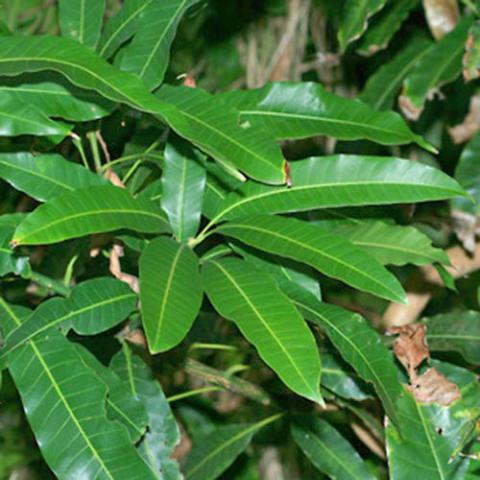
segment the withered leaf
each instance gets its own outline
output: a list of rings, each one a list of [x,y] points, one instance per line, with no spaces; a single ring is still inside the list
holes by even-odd
[[[460,16],[457,0],[423,0],[423,4],[428,25],[435,39],[438,40],[447,33],[451,31],[456,25]]]
[[[423,374],[417,377],[409,388],[419,402],[426,403],[430,403],[434,402],[444,406],[448,406],[462,396],[457,385],[451,382],[435,368],[430,368]]]
[[[480,75],[480,23],[478,20],[473,23],[469,30],[467,40],[465,47],[465,53],[463,57],[463,75],[466,82],[478,78]]]
[[[448,129],[453,142],[457,144],[463,143],[471,139],[480,128],[480,95],[475,95],[471,97],[469,111],[462,123]]]

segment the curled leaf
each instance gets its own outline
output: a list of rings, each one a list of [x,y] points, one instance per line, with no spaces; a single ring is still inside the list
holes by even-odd
[[[443,406],[448,406],[461,397],[460,391],[457,385],[449,380],[435,368],[430,368],[423,374],[417,377],[412,386],[408,387],[418,401],[425,403],[437,403]]]

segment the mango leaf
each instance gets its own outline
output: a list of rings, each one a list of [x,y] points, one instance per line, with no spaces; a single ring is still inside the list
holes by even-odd
[[[429,238],[414,227],[406,226],[392,225],[382,222],[369,222],[354,226],[345,226],[334,229],[335,234],[348,238],[350,242],[370,255],[383,265],[393,265],[402,266],[408,264],[422,265],[433,263],[439,263],[449,265],[449,259],[445,252],[432,246]]]
[[[15,226],[7,225],[2,225],[0,222],[0,277],[10,273],[14,273],[18,275],[23,275],[28,274],[29,270],[28,257],[18,257],[14,255],[13,249],[10,243],[12,239],[15,230]],[[0,218],[7,216],[5,215]]]
[[[344,52],[349,43],[359,38],[367,28],[369,18],[384,7],[386,0],[347,0],[344,5],[338,37],[341,51]]]
[[[291,139],[304,138],[320,135],[326,135],[343,140],[352,140],[365,139],[387,145],[396,145],[414,142],[431,151],[436,150],[420,136],[413,133],[399,114],[392,112],[378,112],[359,101],[341,97],[326,91],[319,83],[307,82],[296,83],[290,82],[271,83],[260,90],[232,91],[220,97],[240,111],[240,121],[244,123],[247,131],[249,125],[260,127],[274,135],[278,139]]]
[[[206,175],[205,170],[199,160],[201,154],[186,144],[178,142],[169,142],[165,148],[164,155],[165,159],[162,176],[162,194],[161,204],[163,209],[167,214],[173,232],[179,242],[186,241],[196,234],[200,222],[203,198],[206,181]]]
[[[430,350],[435,351],[457,351],[469,362],[473,364],[480,364],[480,312],[472,311],[465,311],[448,314],[442,314],[426,318],[422,320],[427,326],[427,339]]]
[[[60,195],[36,209],[21,222],[16,231],[12,242],[16,245],[49,244],[94,233],[101,233],[125,228],[146,233],[160,233],[170,230],[164,214],[155,204],[147,200],[134,199],[128,191],[108,185],[77,190]]]
[[[105,0],[59,0],[59,20],[61,33],[63,37],[68,37],[94,49],[100,37],[100,31],[102,26],[105,7]]]
[[[404,48],[389,61],[376,70],[368,79],[359,97],[364,102],[376,110],[389,110],[394,106],[397,94],[401,87],[403,80],[411,71],[431,46],[432,42],[424,37],[413,37]],[[397,3],[402,6],[402,1]]]
[[[338,279],[356,288],[393,301],[405,302],[406,298],[402,287],[398,280],[379,263],[339,235],[330,234],[315,226],[293,218],[270,216],[253,216],[224,224],[215,231],[230,236],[258,249],[309,265],[328,276]]]
[[[50,120],[43,112],[33,105],[20,103],[8,93],[4,93],[0,98],[0,136],[11,136],[26,135],[47,136],[58,135],[63,137],[68,134],[69,129],[57,122]]]
[[[105,405],[107,388],[82,361],[73,345],[59,333],[52,331],[48,338],[28,342],[9,357],[9,370],[22,399],[26,414],[46,462],[58,478],[76,478],[83,475],[89,478],[152,479],[156,477],[131,444],[126,430],[120,424],[108,420],[105,414]],[[0,299],[0,316],[4,327],[21,326],[21,320],[15,310]]]
[[[125,320],[135,307],[137,296],[125,283],[115,279],[98,277],[81,283],[73,289],[70,296],[65,299],[57,297],[42,303],[24,322],[5,337],[5,345],[0,351],[0,359],[4,359],[9,353],[17,349],[32,339],[39,337],[43,337],[54,328],[60,329],[66,334],[72,327],[79,335],[94,335],[107,330]]]
[[[285,183],[285,161],[278,146],[273,141],[268,133],[262,130],[243,128],[238,125],[238,112],[221,99],[197,88],[181,87],[176,87],[165,85],[156,94],[157,98],[167,103],[175,105],[181,114],[170,117],[172,127],[184,137],[198,145],[228,171],[234,167],[260,181],[276,184]]]
[[[101,118],[111,113],[116,105],[93,91],[78,88],[68,82],[61,76],[53,72],[44,72],[42,73],[34,73],[11,78],[5,77],[0,78],[0,93],[7,93],[14,102],[31,105],[38,108],[42,112],[49,117],[59,117],[74,121],[88,121]]]
[[[397,32],[410,13],[412,9],[418,5],[419,0],[401,0],[394,2],[386,2],[386,6],[378,16],[374,18],[364,35],[357,50],[357,52],[363,55],[372,55],[380,50],[385,49],[392,38]]]
[[[307,292],[301,293],[297,290],[288,289],[286,292],[305,318],[311,322],[321,327],[346,362],[350,364],[363,380],[373,384],[387,414],[396,426],[400,425],[395,403],[402,393],[397,371],[392,356],[383,343],[376,331],[369,327],[365,320],[359,315],[329,304],[321,302]]]
[[[462,60],[463,68],[463,75],[466,82],[477,78],[480,76],[480,21],[476,20],[470,27],[466,44],[466,50]]]
[[[149,348],[152,353],[157,353],[171,349],[180,343],[186,335],[199,312],[203,296],[200,277],[198,271],[198,258],[188,245],[178,243],[171,239],[160,237],[150,242],[143,251],[139,262],[140,276],[140,293],[143,325],[147,336]]]
[[[451,32],[447,34],[438,42],[432,45],[425,53],[405,80],[402,93],[399,99],[399,104],[405,116],[410,119],[414,120],[418,119],[424,107],[425,102],[443,85],[452,81],[459,76],[462,70],[462,57],[469,27],[473,20],[469,17],[465,17]]]
[[[203,281],[207,295],[218,312],[226,318],[234,321],[243,334],[255,347],[262,358],[291,390],[315,402],[323,403],[319,391],[320,369],[320,361],[314,337],[301,317],[285,295],[281,292],[268,274],[252,269],[250,265],[238,259],[232,258],[209,260],[202,268]]]
[[[317,469],[331,478],[338,478],[352,480],[374,480],[376,477],[370,473],[361,457],[348,441],[333,427],[327,422],[313,415],[311,416],[296,417],[294,423],[291,424],[291,431],[293,438],[302,451]]]
[[[119,65],[122,70],[137,74],[144,82],[149,89],[153,90],[161,84],[169,62],[171,46],[181,19],[189,8],[196,4],[200,0],[164,0],[151,2],[138,24],[137,32],[132,42],[122,52],[121,59]]]
[[[201,432],[196,438],[195,445],[188,457],[184,468],[185,480],[213,480],[219,477],[249,445],[254,434],[260,429],[278,419],[282,415],[275,415],[254,424],[232,425],[218,427],[213,430],[203,434]]]
[[[291,187],[271,187],[252,182],[248,182],[235,192],[230,193],[224,202],[219,203],[219,209],[212,220],[213,224],[220,219],[232,219],[255,213],[283,213],[310,210],[320,208],[419,202],[444,199],[456,196],[466,195],[458,183],[437,169],[414,162],[393,158],[344,155],[323,157],[313,157],[292,163],[290,167]]]
[[[113,371],[123,382],[128,388],[132,395],[140,401],[147,412],[149,429],[138,446],[138,450],[146,462],[155,471],[161,474],[161,478],[167,480],[180,480],[181,478],[177,462],[171,458],[173,450],[180,440],[180,432],[161,387],[146,364],[136,355],[132,355],[131,350],[124,343],[122,349],[112,358],[110,366]]]
[[[102,185],[109,184],[104,178],[91,172],[80,165],[67,161],[59,154],[46,154],[35,156],[26,152],[18,152],[16,153],[0,153],[0,177],[17,189],[40,201],[47,201],[60,194],[89,186]]]
[[[122,6],[116,14],[108,20],[103,31],[98,47],[99,55],[107,59],[110,58],[121,45],[132,37],[137,30],[140,21],[150,5],[157,0],[125,0]]]

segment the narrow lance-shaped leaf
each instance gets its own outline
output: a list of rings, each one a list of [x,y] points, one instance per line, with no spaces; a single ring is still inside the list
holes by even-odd
[[[178,243],[171,239],[161,237],[150,242],[143,251],[139,262],[140,274],[140,295],[142,307],[142,319],[147,338],[150,351],[156,353],[168,350],[174,347],[183,340],[200,310],[203,295],[200,277],[198,271],[198,258],[188,245]]]
[[[105,7],[105,0],[59,0],[59,20],[61,32],[63,36],[71,38],[94,49],[100,37],[100,31],[102,26]]]
[[[0,177],[17,189],[40,201],[47,201],[60,194],[82,188],[98,185],[107,185],[106,179],[86,169],[82,166],[66,160],[59,154],[46,154],[35,156],[26,152],[17,153],[0,153]]]
[[[462,57],[469,27],[473,20],[469,17],[465,17],[456,27],[453,31],[444,36],[439,42],[434,44],[426,51],[413,70],[405,79],[402,93],[399,99],[400,107],[407,118],[414,120],[418,119],[424,107],[425,102],[430,99],[438,88],[458,77],[462,70]]]
[[[292,184],[290,188],[265,186],[254,182],[248,182],[235,192],[228,195],[224,201],[218,203],[218,209],[213,220],[237,218],[255,213],[282,213],[304,211],[321,208],[420,202],[444,199],[459,196],[466,196],[465,192],[456,181],[437,169],[414,162],[393,158],[343,155],[324,157],[313,157],[291,163],[290,172]]]
[[[127,190],[108,185],[77,190],[60,195],[35,210],[24,219],[17,228],[13,241],[14,245],[50,244],[95,233],[101,233],[125,228],[146,233],[159,233],[168,231],[169,227],[164,214],[153,202],[141,199],[134,199]]]
[[[297,417],[291,427],[292,436],[299,447],[317,469],[331,478],[336,478],[348,480],[374,480],[376,477],[371,474],[360,456],[348,441],[333,427],[327,422],[319,418],[312,416],[305,416],[301,417]]]
[[[138,24],[137,31],[133,40],[121,54],[120,69],[139,75],[151,91],[161,84],[169,62],[170,54],[170,47],[181,19],[189,8],[200,0],[164,0],[160,2],[156,1],[149,4]]]
[[[404,144],[414,142],[431,151],[436,150],[420,136],[413,133],[399,114],[392,112],[378,112],[360,101],[345,98],[326,91],[321,84],[310,82],[281,82],[270,84],[260,90],[233,91],[221,96],[225,101],[238,109],[240,113],[240,120],[245,123],[245,127],[248,132],[248,126],[261,127],[279,139],[289,139],[304,138],[319,135],[326,135],[343,140],[352,140],[365,139],[388,145]]]
[[[200,161],[201,154],[186,144],[177,141],[168,143],[165,148],[164,155],[165,159],[163,167],[162,180],[162,195],[161,204],[163,209],[167,214],[172,230],[179,242],[186,241],[196,234],[200,222],[203,198],[206,181],[206,172]]]
[[[258,249],[310,265],[325,275],[338,279],[358,289],[369,292],[380,297],[399,302],[405,302],[405,293],[397,279],[372,257],[357,248],[341,236],[328,233],[318,227],[293,218],[269,216],[254,216],[226,223],[218,228],[217,232],[230,236]]]
[[[285,295],[281,292],[268,274],[252,269],[250,265],[238,259],[230,258],[207,261],[202,269],[204,286],[207,294],[217,311],[226,318],[234,321],[243,334],[256,348],[260,356],[278,375],[285,384],[293,391],[316,402],[323,403],[319,391],[320,369],[320,361],[314,337],[301,317]]]

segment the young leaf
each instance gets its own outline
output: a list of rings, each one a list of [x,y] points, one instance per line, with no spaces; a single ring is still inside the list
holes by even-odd
[[[242,260],[231,258],[207,261],[202,270],[203,281],[207,295],[219,313],[226,318],[234,321],[243,334],[256,348],[260,356],[279,376],[288,387],[299,394],[318,403],[323,403],[319,391],[320,369],[320,361],[314,337],[301,317],[285,295],[281,292],[268,274],[253,269]]]
[[[128,191],[108,185],[77,190],[60,195],[33,211],[21,222],[16,231],[12,242],[16,245],[48,244],[96,233],[107,232],[124,228],[147,233],[159,233],[168,231],[169,227],[164,214],[155,204],[147,200],[134,199]]]
[[[26,152],[18,152],[16,153],[0,153],[0,177],[17,189],[40,201],[48,201],[60,194],[82,188],[98,185],[107,185],[108,183],[104,177],[99,176],[79,165],[68,161],[58,154],[47,154],[35,156]]]
[[[314,416],[305,416],[303,417],[297,417],[295,422],[291,426],[292,435],[295,441],[302,451],[318,470],[332,478],[339,478],[347,480],[374,480],[376,477],[371,474],[360,456],[348,441],[334,428],[327,422]]]
[[[467,196],[458,183],[439,170],[414,162],[393,158],[343,155],[324,157],[313,157],[292,163],[290,167],[291,187],[271,187],[252,182],[248,182],[235,192],[228,195],[224,202],[219,203],[219,209],[216,213],[215,220],[236,218],[257,213],[282,213],[304,211],[321,208],[402,203],[411,203],[444,199],[462,195]]]
[[[59,0],[59,17],[60,29],[63,36],[68,37],[94,49],[100,37],[100,31],[102,26],[105,7],[105,0]]]
[[[438,88],[458,77],[462,70],[462,57],[469,27],[473,21],[470,17],[465,17],[456,27],[453,31],[444,36],[439,42],[431,46],[418,62],[413,70],[405,79],[402,93],[399,99],[400,106],[405,116],[410,119],[415,120],[419,118],[427,99],[431,98]]]
[[[140,277],[140,294],[142,309],[143,324],[147,337],[149,348],[152,353],[157,353],[171,349],[180,343],[188,332],[200,309],[203,296],[200,277],[198,271],[198,258],[188,245],[178,243],[171,239],[160,237],[150,242],[143,251],[139,261]]]
[[[163,209],[167,214],[173,232],[179,242],[184,242],[196,234],[200,222],[203,198],[206,181],[206,172],[200,161],[201,154],[186,144],[177,141],[166,145],[164,153],[165,158],[162,177],[162,194],[161,204]]]
[[[278,139],[291,139],[304,138],[320,135],[326,135],[343,140],[367,139],[384,145],[396,145],[414,142],[431,151],[436,150],[420,136],[413,133],[399,114],[392,112],[378,112],[359,101],[340,97],[325,90],[322,85],[311,82],[281,82],[271,84],[259,90],[235,91],[225,94],[221,98],[239,110],[241,123],[255,127],[261,127],[266,131],[271,132]]]
[[[119,66],[122,70],[137,74],[144,82],[149,89],[153,90],[161,84],[169,62],[170,54],[170,47],[181,19],[189,8],[196,4],[200,0],[164,0],[160,2],[156,1],[149,4],[138,23],[137,32],[133,40],[122,52]]]
[[[339,235],[330,234],[315,226],[293,218],[270,216],[255,216],[225,223],[215,231],[237,239],[253,247],[309,265],[328,276],[338,279],[358,289],[369,292],[380,297],[399,302],[406,302],[405,294],[399,281],[379,263]]]

